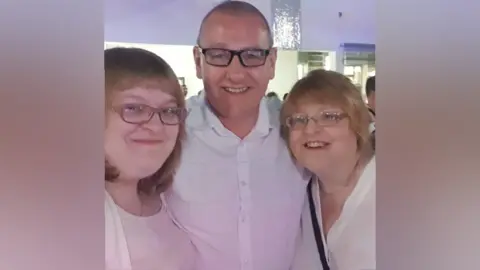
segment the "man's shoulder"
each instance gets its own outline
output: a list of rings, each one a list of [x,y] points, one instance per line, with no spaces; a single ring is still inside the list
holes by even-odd
[[[200,96],[198,95],[194,96],[192,96],[186,99],[185,101],[185,105],[187,109],[190,109],[191,106],[195,106],[196,105],[198,106],[201,100]]]
[[[202,127],[205,123],[205,121],[203,109],[205,104],[203,100],[203,97],[199,95],[195,96],[193,96],[187,99],[185,105],[186,108],[188,113],[185,123],[186,129],[187,127],[187,133],[189,128],[196,127]]]

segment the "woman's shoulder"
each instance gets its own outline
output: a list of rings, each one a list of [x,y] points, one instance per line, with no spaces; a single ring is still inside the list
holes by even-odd
[[[116,210],[116,205],[113,199],[109,193],[105,190],[104,195],[104,206],[106,214],[112,212],[115,208]]]
[[[364,171],[364,175],[365,174],[369,177],[373,179],[376,179],[376,158],[374,154],[373,156],[367,165]]]
[[[172,220],[171,221],[169,214],[163,210],[156,215],[161,219],[162,227],[160,228],[164,237],[162,241],[165,246],[168,246],[165,256],[169,258],[168,264],[172,265],[172,268],[185,270],[189,270],[194,269],[195,265],[195,261],[197,257],[197,253],[196,249],[187,232],[182,229]]]

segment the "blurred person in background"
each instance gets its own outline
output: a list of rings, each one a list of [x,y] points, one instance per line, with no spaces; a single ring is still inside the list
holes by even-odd
[[[347,77],[332,71],[314,70],[295,84],[281,110],[282,136],[288,144],[291,152],[299,164],[311,171],[314,175],[309,183],[305,207],[302,217],[302,231],[298,242],[299,246],[292,270],[313,270],[324,269],[347,270],[376,269],[375,232],[375,195],[376,173],[375,153],[370,144],[370,134],[369,129],[370,119],[369,112],[360,92]]]
[[[188,87],[184,84],[181,85],[184,97],[186,98],[188,94]]]
[[[375,99],[376,87],[375,76],[372,76],[367,79],[365,89],[366,89],[366,93],[369,107],[372,111],[374,115],[375,113],[376,108]]]
[[[201,104],[201,102],[204,97],[204,92],[205,91],[201,90],[197,92],[197,94],[192,96],[186,100],[186,109],[187,107],[189,111],[192,107],[193,107],[197,105],[200,101]]]
[[[273,92],[269,92],[266,96],[268,106],[270,109],[271,110],[275,110],[279,111],[281,107],[282,103],[277,94],[277,93]]]
[[[376,81],[375,76],[374,76],[367,78],[365,89],[366,87],[367,102],[368,102],[371,119],[370,127],[369,129],[372,135],[371,136],[371,143],[373,148],[375,149],[376,142],[375,138],[376,130],[376,106],[375,108],[376,102],[375,96],[376,90]]]
[[[184,132],[184,120],[186,116],[184,96],[176,76],[171,68],[163,59],[152,53],[141,49],[131,48],[113,48],[105,50],[104,57],[105,68],[106,122],[104,138],[105,164],[105,262],[107,270],[154,270],[158,269],[179,270],[194,270],[195,250],[186,233],[176,226],[168,214],[162,193],[171,186],[180,157]]]

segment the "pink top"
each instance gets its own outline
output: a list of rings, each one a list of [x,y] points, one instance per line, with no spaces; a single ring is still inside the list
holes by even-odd
[[[192,270],[194,266],[194,262],[195,250],[187,235],[182,231],[173,223],[164,207],[160,212],[153,216],[147,217],[141,217],[133,215],[118,207],[118,212],[121,219],[126,238],[132,266],[132,270]]]

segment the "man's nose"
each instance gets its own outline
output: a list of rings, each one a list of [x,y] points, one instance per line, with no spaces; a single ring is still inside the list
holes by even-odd
[[[245,76],[246,71],[247,71],[245,67],[241,64],[240,59],[238,55],[234,56],[230,64],[227,68],[227,77],[233,81],[242,80]]]

